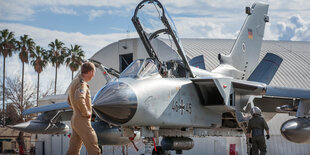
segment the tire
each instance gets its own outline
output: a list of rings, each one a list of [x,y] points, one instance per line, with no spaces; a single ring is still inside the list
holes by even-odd
[[[154,147],[154,150],[153,148],[152,155],[165,155],[165,151],[163,150],[161,146],[157,146],[156,148],[157,150],[156,152]]]

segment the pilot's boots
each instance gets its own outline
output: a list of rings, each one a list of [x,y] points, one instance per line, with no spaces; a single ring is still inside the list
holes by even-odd
[[[81,116],[74,116],[76,117],[72,117],[71,123],[72,129],[72,135],[70,139],[70,143],[68,151],[66,154],[67,155],[78,155],[80,154],[80,150],[83,142],[89,155],[98,155],[100,154],[100,150],[98,146],[98,142],[97,137],[95,132],[91,126],[89,119],[85,117]]]

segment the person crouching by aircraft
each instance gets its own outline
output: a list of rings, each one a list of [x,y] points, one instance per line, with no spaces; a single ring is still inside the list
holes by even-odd
[[[69,87],[68,99],[68,103],[73,110],[73,115],[71,119],[72,133],[70,140],[69,147],[66,155],[79,155],[81,147],[83,142],[89,155],[100,155],[100,150],[98,146],[98,142],[96,134],[94,130],[91,125],[92,108],[91,105],[91,96],[88,84],[87,83],[94,77],[95,73],[95,65],[90,62],[85,62],[81,67],[81,74],[75,79],[71,83]]]
[[[267,141],[270,137],[269,132],[269,128],[266,122],[262,116],[261,115],[261,111],[259,107],[254,106],[251,112],[253,117],[249,120],[247,131],[247,136],[251,138],[250,142],[252,143],[252,155],[259,155],[258,150],[260,150],[260,155],[265,155],[267,151],[266,150],[266,145],[264,133],[264,129],[265,129],[267,134],[266,137]]]

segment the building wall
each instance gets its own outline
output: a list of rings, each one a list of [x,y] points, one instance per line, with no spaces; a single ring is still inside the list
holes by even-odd
[[[309,155],[310,153],[310,145],[308,144],[299,144],[290,142],[285,139],[280,135],[272,135],[270,139],[268,140],[267,141],[267,154],[272,155]]]
[[[19,146],[17,142],[16,143],[16,138],[14,137],[1,137],[1,139],[11,139],[11,141],[3,141],[1,142],[2,146],[1,145],[2,150],[0,150],[1,151],[0,153],[3,153],[7,151],[5,150],[19,150]],[[31,141],[34,141],[29,137],[24,137],[25,146],[27,151],[29,151],[31,147]]]

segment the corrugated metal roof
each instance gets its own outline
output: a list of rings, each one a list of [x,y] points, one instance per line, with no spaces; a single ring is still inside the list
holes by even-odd
[[[303,88],[310,88],[310,42],[296,41],[263,41],[261,51],[260,57],[259,61],[264,57],[267,52],[276,54],[283,58],[283,61],[280,67],[275,76],[269,85],[288,87]],[[206,69],[210,71],[218,66],[219,64],[217,57],[219,53],[228,54],[230,51],[235,41],[234,39],[182,39],[183,47],[187,55],[191,58],[200,55],[204,55],[206,67]]]

